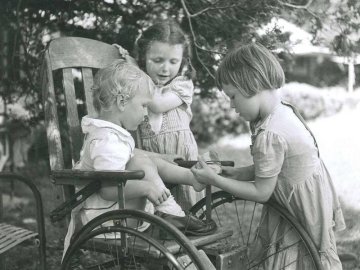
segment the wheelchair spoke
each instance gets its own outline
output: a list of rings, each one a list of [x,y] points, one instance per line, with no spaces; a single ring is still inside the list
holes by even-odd
[[[169,267],[169,269],[206,269],[202,264],[196,249],[185,236],[171,227],[159,217],[136,210],[116,210],[102,215],[89,222],[75,237],[64,258],[62,269],[73,269],[70,262],[72,261],[80,249],[87,248],[88,250],[80,256],[79,265],[85,269],[162,269],[162,267]],[[116,222],[116,226],[104,226],[114,219],[122,222]],[[149,223],[149,227],[143,226]]]
[[[212,194],[212,201],[211,205],[213,214],[216,218],[216,222],[220,230],[233,230],[232,236],[222,240],[208,251],[204,249],[205,252],[222,254],[238,254],[236,267],[241,270],[256,269],[262,270],[267,269],[282,269],[286,270],[293,269],[295,265],[306,265],[300,269],[321,269],[321,262],[318,251],[308,234],[302,227],[299,222],[286,211],[273,201],[263,204],[237,198],[223,191],[219,191]],[[203,207],[205,207],[205,200],[201,200],[190,210],[193,214],[204,220],[205,218]],[[228,243],[223,247],[221,246],[220,242]]]

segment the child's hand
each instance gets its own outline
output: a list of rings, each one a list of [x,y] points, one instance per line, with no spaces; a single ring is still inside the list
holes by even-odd
[[[160,205],[163,202],[171,195],[170,191],[165,187],[162,188],[158,187],[152,183],[148,182],[147,183],[149,186],[147,190],[147,198],[156,206]]]
[[[198,163],[194,166],[191,169],[191,170],[197,181],[204,184],[208,184],[213,185],[216,177],[217,175],[214,171],[214,170],[210,168],[202,157],[199,157],[198,159]]]
[[[137,64],[136,60],[132,57],[130,55],[128,51],[121,46],[117,44],[111,44],[117,48],[121,57],[122,58],[126,60],[127,62],[137,66]]]

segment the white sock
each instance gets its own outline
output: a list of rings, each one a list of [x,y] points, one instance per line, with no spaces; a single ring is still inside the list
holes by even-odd
[[[155,209],[159,211],[177,216],[181,216],[181,217],[185,216],[185,213],[180,206],[175,200],[172,194],[167,199],[158,206],[155,206]]]

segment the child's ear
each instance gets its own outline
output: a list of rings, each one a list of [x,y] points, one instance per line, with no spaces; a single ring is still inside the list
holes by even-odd
[[[122,112],[125,110],[125,103],[123,99],[124,98],[122,98],[118,96],[116,99],[116,103],[119,110]]]

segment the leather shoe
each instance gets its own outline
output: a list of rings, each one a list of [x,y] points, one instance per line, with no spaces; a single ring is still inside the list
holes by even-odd
[[[215,232],[217,228],[217,227],[216,223],[212,220],[208,221],[204,221],[199,219],[195,216],[190,214],[187,214],[183,217],[165,213],[160,211],[156,211],[155,214],[156,215],[162,218],[173,225],[181,231],[186,235],[195,236],[202,236],[211,234]]]

